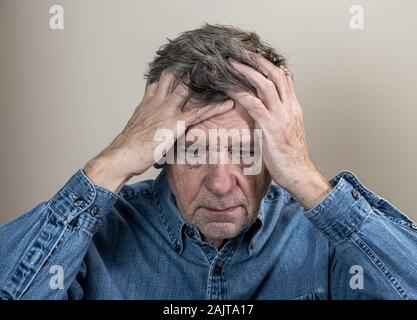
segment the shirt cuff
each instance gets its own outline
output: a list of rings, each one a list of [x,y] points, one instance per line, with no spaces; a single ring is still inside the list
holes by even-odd
[[[79,169],[55,195],[50,199],[49,203],[64,220],[65,223],[70,223],[94,234],[98,225],[110,211],[116,203],[118,195],[98,185],[95,185],[87,176],[82,169]]]
[[[378,196],[364,186],[352,172],[348,171],[342,171],[329,181],[335,186],[330,193],[319,203],[308,211],[304,211],[306,216],[333,244],[343,240],[361,224],[372,211],[372,203],[378,200]]]

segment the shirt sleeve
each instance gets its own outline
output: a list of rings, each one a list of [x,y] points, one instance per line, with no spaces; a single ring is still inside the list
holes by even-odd
[[[34,208],[4,226],[0,230],[0,299],[68,299],[68,288],[73,287],[79,287],[75,284],[77,275],[83,267],[83,260],[93,236],[113,207],[117,199],[117,195],[102,187],[93,184],[80,168],[52,198],[39,204]],[[83,295],[79,290],[78,299]]]
[[[385,199],[365,187],[353,173],[348,171],[343,171],[329,181],[335,186],[330,193],[318,204],[313,208],[304,212],[309,221],[322,232],[330,242],[329,250],[329,291],[332,299],[417,299],[417,293],[417,225],[409,218]]]

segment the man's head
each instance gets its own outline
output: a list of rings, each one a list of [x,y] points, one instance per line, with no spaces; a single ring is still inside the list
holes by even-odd
[[[201,28],[185,32],[159,49],[156,57],[149,65],[149,70],[145,76],[149,83],[157,82],[164,68],[173,68],[178,76],[178,81],[188,86],[191,95],[182,110],[199,107],[212,103],[218,103],[231,98],[225,93],[244,90],[257,93],[250,83],[231,68],[227,60],[231,57],[250,66],[260,72],[256,62],[248,55],[247,51],[259,53],[278,66],[286,66],[286,60],[266,43],[261,41],[256,33],[243,31],[234,27],[206,24]],[[186,221],[195,225],[199,230],[205,240],[217,246],[221,245],[224,240],[237,236],[240,232],[250,226],[256,219],[261,202],[272,180],[263,166],[257,175],[245,175],[245,165],[242,160],[238,163],[222,163],[220,160],[214,163],[198,164],[171,164],[166,166],[170,186],[176,197],[178,207]],[[213,149],[209,131],[214,129],[237,130],[242,141],[239,147],[245,149],[244,144],[253,150],[255,137],[253,130],[257,126],[244,108],[235,102],[235,108],[223,114],[213,117],[187,129],[186,134],[193,130],[197,129],[206,134],[207,155],[214,154],[217,160],[225,150]],[[243,129],[251,129],[249,141],[244,141]]]
[[[200,28],[184,32],[173,40],[167,39],[168,43],[164,44],[156,53],[155,58],[149,64],[149,68],[145,75],[145,79],[150,83],[158,81],[164,69],[171,68],[177,71],[179,82],[188,86],[190,90],[190,100],[199,105],[222,101],[229,98],[225,92],[239,90],[250,90],[256,92],[253,86],[230,66],[227,61],[229,57],[248,65],[259,72],[261,72],[255,61],[248,55],[247,51],[255,52],[263,56],[278,66],[287,67],[286,59],[266,42],[261,40],[258,34],[254,32],[246,32],[235,27],[207,23]]]

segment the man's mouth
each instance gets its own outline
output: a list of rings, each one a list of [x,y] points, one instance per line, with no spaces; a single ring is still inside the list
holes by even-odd
[[[220,208],[215,208],[203,207],[209,214],[216,215],[232,215],[238,213],[240,209],[240,206],[232,206],[234,207]]]

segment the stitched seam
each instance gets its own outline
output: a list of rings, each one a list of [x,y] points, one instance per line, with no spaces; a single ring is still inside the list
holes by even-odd
[[[359,248],[374,264],[384,275],[396,291],[400,297],[404,300],[411,300],[410,296],[395,277],[391,271],[387,267],[377,255],[366,243],[366,242],[361,239],[357,233],[353,233],[350,238]]]
[[[342,238],[338,241],[334,242],[335,245],[337,245],[348,239],[351,235],[355,233],[358,228],[360,228],[360,227],[369,216],[371,214],[372,210],[372,207],[371,210],[369,210],[360,222],[349,232]],[[363,210],[362,206],[361,209],[362,210]]]
[[[39,229],[39,230],[33,238],[32,240],[23,253],[16,264],[9,273],[2,284],[1,283],[1,288],[3,288],[7,286],[11,279],[19,268],[20,264],[24,258],[33,247],[40,235],[44,230],[50,222],[51,219],[53,214],[57,212],[53,208],[53,206],[48,204],[46,208],[45,209],[45,213],[47,213],[48,215],[45,221]],[[49,215],[47,210],[51,210],[49,212],[52,215]]]
[[[45,263],[49,258],[54,251],[56,247],[61,241],[61,239],[63,236],[68,227],[68,225],[65,225],[64,228],[56,241],[49,252],[46,256],[44,260],[40,265],[37,270],[36,270],[26,286],[17,297],[18,300],[22,299],[21,298],[28,289],[33,282],[35,278],[43,267]]]

